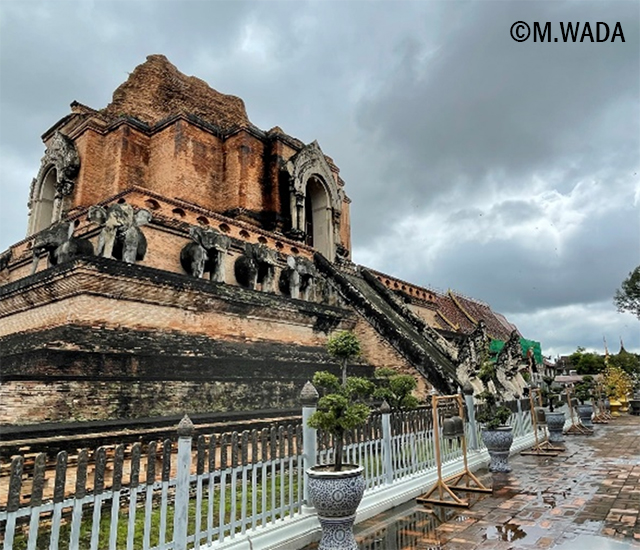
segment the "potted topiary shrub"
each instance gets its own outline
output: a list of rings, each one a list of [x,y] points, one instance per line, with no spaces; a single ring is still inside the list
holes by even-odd
[[[593,392],[595,385],[593,377],[590,375],[585,375],[580,382],[576,383],[574,392],[579,404],[576,408],[582,425],[593,430],[593,424],[591,420],[593,412],[593,407],[591,403],[593,396]]]
[[[512,427],[507,425],[512,413],[510,409],[499,403],[497,397],[494,393],[487,389],[479,394],[478,398],[484,401],[484,408],[476,417],[477,421],[482,425],[481,437],[490,455],[490,459],[489,470],[493,472],[510,472],[511,469],[508,463],[508,459],[513,441]]]
[[[308,421],[309,426],[331,434],[333,442],[333,463],[315,466],[307,470],[309,499],[318,512],[318,516],[322,529],[322,536],[318,550],[341,549],[356,550],[357,546],[352,531],[356,510],[363,496],[365,485],[362,466],[343,463],[344,434],[365,424],[371,410],[365,401],[373,394],[375,385],[366,378],[347,376],[347,363],[360,355],[360,346],[356,336],[348,331],[343,331],[329,339],[327,348],[331,356],[340,360],[342,375],[341,379],[326,370],[314,374],[313,383],[320,395],[316,412],[312,414]]]
[[[564,443],[564,438],[563,433],[565,421],[565,413],[556,409],[559,404],[560,395],[553,386],[555,377],[551,376],[542,377],[546,387],[547,409],[545,414],[547,427],[549,432],[548,443]]]
[[[484,408],[475,418],[482,426],[481,437],[490,455],[489,470],[493,472],[507,472],[512,471],[507,462],[513,438],[512,428],[506,424],[513,413],[500,402],[495,392],[499,386],[495,364],[489,358],[488,349],[486,349],[482,357],[481,366],[477,375],[483,384],[485,389],[477,397],[484,402]]]
[[[378,383],[373,395],[376,399],[385,400],[393,411],[398,411],[402,414],[407,410],[416,408],[419,403],[418,399],[413,395],[413,391],[417,388],[417,383],[415,378],[410,375],[399,374],[396,370],[388,367],[383,367],[375,370],[374,375]]]

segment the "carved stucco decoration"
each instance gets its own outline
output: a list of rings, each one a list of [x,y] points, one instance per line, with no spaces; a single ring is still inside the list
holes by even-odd
[[[328,249],[322,252],[333,262],[335,254],[335,245],[340,243],[339,231],[342,209],[342,204],[345,198],[344,191],[337,185],[330,167],[325,158],[317,142],[313,141],[299,151],[285,163],[284,168],[289,177],[290,205],[290,211],[292,223],[291,234],[304,236],[305,227],[305,200],[308,182],[313,176],[321,184],[328,197],[328,207],[331,211],[329,218],[331,225],[331,240]]]
[[[509,338],[500,352],[496,360],[496,365],[503,370],[508,378],[512,378],[516,376],[521,368],[525,367],[526,363],[522,356],[522,350],[520,342],[520,336],[516,330],[511,332],[511,333]]]
[[[518,371],[522,363],[520,348],[519,336],[515,330],[496,359],[496,376],[498,383],[497,389],[493,382],[489,382],[489,390],[500,395],[503,399],[508,400],[522,395],[526,383]],[[457,372],[459,383],[463,384],[468,383],[474,388],[474,393],[479,393],[485,389],[482,382],[477,377],[483,361],[489,347],[490,339],[487,333],[485,323],[481,320],[474,331],[465,338],[459,348]]]
[[[69,196],[73,191],[75,184],[75,180],[80,168],[80,159],[77,150],[73,141],[58,131],[56,131],[49,144],[41,161],[41,166],[37,176],[33,181],[30,196],[30,202],[37,199],[43,182],[46,175],[51,167],[56,168],[56,177],[55,188],[57,197]]]
[[[191,226],[189,234],[192,241],[188,243],[181,249],[180,258],[181,265],[187,273],[197,278],[203,278],[205,274],[209,274],[210,280],[223,283],[225,270],[224,260],[231,243],[230,238],[213,229]]]
[[[7,268],[12,258],[13,253],[11,248],[0,254],[0,271],[2,271]]]
[[[294,195],[294,200],[299,201],[302,197],[302,205],[304,205],[304,198],[306,191],[306,184],[309,178],[314,175],[319,176],[330,198],[330,203],[333,210],[340,213],[342,208],[343,191],[338,188],[330,168],[317,142],[318,141],[314,141],[303,148],[286,162],[285,168],[290,177],[290,189]]]
[[[73,141],[58,131],[56,131],[50,141],[41,160],[40,168],[36,177],[32,180],[28,204],[30,211],[29,234],[35,232],[38,224],[33,215],[35,209],[41,198],[42,188],[50,170],[55,167],[56,178],[54,184],[55,191],[53,209],[51,221],[52,223],[60,220],[62,212],[62,199],[72,193],[75,187],[75,181],[80,168],[80,158]]]
[[[274,292],[273,286],[275,275],[275,267],[277,264],[277,252],[261,244],[249,243],[244,243],[244,254],[238,257],[234,264],[234,272],[237,283],[246,288],[255,289],[260,285],[262,292]]]
[[[147,209],[135,210],[132,205],[115,203],[106,208],[102,206],[91,206],[88,212],[88,216],[91,221],[101,226],[101,230],[98,241],[97,255],[107,258],[114,258],[130,263],[143,260],[147,250],[147,240],[140,227],[149,223],[153,217]]]
[[[528,385],[520,373],[522,368],[526,367],[526,362],[522,356],[522,350],[520,342],[520,336],[518,332],[514,330],[498,355],[496,359],[496,372],[498,377],[498,381],[503,385],[510,396],[522,396],[524,387]]]
[[[315,299],[315,286],[314,282],[318,274],[314,264],[309,260],[305,258],[292,256],[287,256],[287,268],[283,270],[280,275],[279,286],[281,291],[292,298],[306,300],[311,300]]]
[[[489,344],[489,340],[484,322],[480,321],[475,330],[464,339],[459,348],[457,374],[459,384],[463,385],[468,382],[473,386],[475,393],[480,393],[483,389],[483,384],[477,377],[481,364],[482,358]]]

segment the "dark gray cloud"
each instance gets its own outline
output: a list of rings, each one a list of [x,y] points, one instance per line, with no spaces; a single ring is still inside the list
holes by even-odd
[[[420,47],[413,41],[389,72],[386,87],[367,97],[358,110],[358,121],[363,132],[376,138],[375,145],[390,150],[391,159],[385,174],[387,180],[376,189],[375,204],[385,204],[399,182],[407,201],[422,206],[432,205],[437,198],[456,190],[472,200],[489,191],[511,191],[515,185],[530,185],[521,179],[536,175],[547,178],[556,170],[566,174],[554,183],[560,191],[570,190],[577,179],[585,176],[616,154],[622,170],[637,167],[640,127],[640,92],[637,6],[627,3],[478,2],[469,8],[464,21],[438,43]],[[612,44],[516,43],[509,37],[509,27],[516,20],[551,22],[557,30],[560,21],[622,21],[626,42],[618,41]],[[366,225],[367,234],[376,229]]]
[[[351,198],[355,260],[423,284],[456,290],[486,301],[513,319],[528,337],[542,339],[544,349],[565,352],[601,340],[599,324],[625,336],[627,347],[640,349],[638,322],[615,313],[609,296],[640,259],[639,181],[640,163],[640,80],[639,13],[634,2],[280,2],[138,1],[33,1],[0,3],[0,250],[25,236],[26,203],[30,180],[36,175],[43,149],[39,136],[67,112],[73,99],[99,109],[110,101],[112,92],[149,53],[164,53],[182,72],[200,77],[220,91],[243,97],[252,122],[265,129],[277,125],[306,142],[317,140],[341,168]],[[517,21],[549,23],[557,36],[560,22],[621,22],[626,43],[514,43],[508,28]],[[561,318],[561,326],[548,327]]]

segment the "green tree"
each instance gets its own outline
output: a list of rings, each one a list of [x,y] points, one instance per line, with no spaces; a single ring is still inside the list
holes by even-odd
[[[345,432],[363,425],[371,412],[365,400],[373,394],[375,386],[370,380],[360,377],[347,377],[346,373],[348,361],[360,355],[361,351],[358,339],[352,332],[343,331],[330,338],[327,344],[327,349],[330,355],[341,362],[342,380],[333,374],[327,371],[316,372],[313,378],[313,383],[321,395],[317,405],[317,409],[308,420],[308,425],[313,428],[322,430],[332,435],[334,443],[334,471],[342,470],[344,436]]]
[[[608,359],[608,364],[615,367],[619,368],[633,377],[640,377],[640,357],[635,354],[627,352],[623,347],[617,355],[610,356]]]
[[[578,347],[576,351],[568,357],[569,358],[571,365],[577,372],[577,373],[582,375],[587,374],[599,374],[605,369],[604,357],[594,352],[586,352],[584,347]]]
[[[392,410],[397,410],[402,411],[417,407],[419,403],[417,398],[412,394],[417,386],[417,382],[413,376],[400,374],[391,368],[385,367],[376,369],[375,374],[375,378],[379,381],[380,385],[374,392],[374,397],[386,400]]]
[[[327,350],[332,357],[340,361],[342,374],[342,385],[346,384],[347,376],[347,363],[361,355],[361,349],[359,341],[353,332],[349,331],[342,331],[329,338],[327,345]]]
[[[636,267],[622,283],[620,289],[616,290],[613,301],[616,306],[618,311],[622,312],[626,311],[631,313],[640,319],[640,266]]]
[[[593,398],[593,394],[595,386],[594,378],[590,375],[585,375],[582,380],[575,385],[575,396],[581,404],[588,404],[591,399]]]

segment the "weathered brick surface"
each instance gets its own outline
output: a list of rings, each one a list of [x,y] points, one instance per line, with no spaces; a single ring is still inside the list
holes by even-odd
[[[175,414],[187,409],[194,412],[272,408],[295,406],[300,388],[318,369],[338,367],[329,361],[325,348],[329,331],[336,329],[354,329],[361,340],[369,375],[373,367],[390,366],[412,373],[410,365],[363,319],[347,309],[294,300],[225,284],[219,284],[136,265],[132,266],[113,260],[90,258],[58,266],[0,288],[0,355],[3,365],[0,393],[0,422],[27,423],[71,419],[102,419],[128,415]],[[37,391],[35,402],[28,396]]]
[[[4,356],[0,390],[0,423],[35,422],[140,417],[192,412],[228,411],[296,407],[300,389],[316,370],[327,369],[337,372],[338,368],[321,346],[293,346],[278,342],[256,341],[228,341],[180,332],[131,330],[117,327],[68,325],[24,335],[15,335],[0,340]],[[370,366],[352,365],[353,372],[370,375],[372,370]]]
[[[281,254],[281,270],[285,265],[287,255],[297,255],[311,259],[313,251],[310,247],[242,221],[224,216],[209,210],[180,201],[168,199],[158,194],[135,187],[116,196],[109,203],[124,199],[135,207],[149,209],[154,217],[150,224],[141,228],[148,242],[147,256],[138,264],[171,271],[175,273],[184,273],[179,261],[180,251],[184,245],[190,241],[188,235],[189,227],[201,225],[205,221],[208,227],[225,233],[238,242],[229,253],[226,264],[227,272],[226,283],[236,284],[233,272],[233,260],[242,253],[241,242],[262,243]],[[0,284],[5,284],[29,276],[31,271],[31,254],[30,247],[34,238],[28,238],[11,247],[13,255],[9,268],[0,273],[4,280],[0,279]],[[74,235],[89,238],[97,249],[99,227],[88,220],[86,216],[86,208],[78,208],[70,218],[77,220],[79,224]],[[47,270],[47,262],[44,258],[39,262],[38,271]]]
[[[184,75],[162,55],[150,55],[145,62],[134,69],[127,81],[117,88],[113,95],[113,100],[103,112],[108,117],[119,117],[123,112],[149,124],[154,124],[176,113],[188,113],[197,115],[203,119],[222,128],[230,128],[247,125],[249,122],[243,102],[239,97],[223,94],[210,88],[207,83],[196,77]]]

